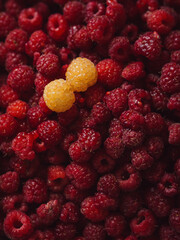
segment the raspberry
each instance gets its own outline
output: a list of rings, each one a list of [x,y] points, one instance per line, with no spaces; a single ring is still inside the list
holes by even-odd
[[[79,111],[76,105],[74,103],[73,106],[68,110],[66,112],[58,113],[58,119],[59,123],[63,126],[67,126],[69,125],[77,119],[79,114]]]
[[[35,178],[34,179],[30,179],[26,181],[23,187],[23,191],[24,197],[26,202],[31,203],[37,203],[39,204],[45,201],[46,201],[47,195],[47,189],[45,184],[41,179]]]
[[[97,16],[92,18],[88,21],[87,28],[89,35],[92,41],[96,42],[99,44],[107,43],[112,38],[114,31],[113,26],[111,22],[107,16],[103,15],[101,16]]]
[[[125,24],[126,20],[126,13],[124,8],[122,4],[116,3],[112,3],[114,4],[109,4],[106,9],[106,16],[108,16],[108,17],[111,21],[115,27],[118,32]]]
[[[59,223],[58,222],[55,228],[55,233],[56,239],[67,240],[71,240],[75,237],[76,233],[76,229],[75,225],[71,224]]]
[[[64,168],[60,166],[56,165],[54,166],[52,166],[48,167],[47,186],[48,184],[49,189],[54,192],[59,192],[63,190],[67,183],[67,177],[66,177]]]
[[[180,233],[180,209],[172,209],[172,210],[169,216],[169,220],[171,227],[172,227],[177,231],[175,232]]]
[[[78,206],[71,202],[65,202],[67,203],[63,205],[60,215],[60,219],[62,222],[69,223],[77,223],[79,220],[79,210]]]
[[[27,239],[30,240],[38,240],[36,239],[41,240],[55,240],[55,237],[53,232],[49,230],[46,230],[42,231],[38,230],[29,238]]]
[[[145,117],[145,123],[147,132],[149,135],[153,135],[162,133],[162,131],[163,131],[165,127],[165,124],[164,120],[160,114],[153,112],[146,114]]]
[[[179,178],[180,176],[180,159],[178,159],[175,164],[174,167],[175,172],[177,177]]]
[[[99,222],[103,220],[107,217],[108,213],[107,209],[105,209],[101,207],[99,207],[99,205],[96,201],[94,197],[89,197],[85,199],[81,204],[81,212],[85,217],[93,222]]]
[[[142,14],[146,12],[147,11],[153,11],[157,9],[158,7],[158,1],[156,0],[138,0],[136,4],[140,13]]]
[[[0,136],[3,137],[9,137],[11,136],[16,132],[17,128],[18,125],[16,120],[15,119],[15,118],[10,115],[6,113],[5,114],[1,114],[0,117]]]
[[[85,8],[84,4],[80,3],[82,2],[75,1],[71,1],[73,2],[68,2],[64,5],[63,10],[63,15],[66,20],[71,24],[73,25],[80,24],[83,22],[85,15]]]
[[[47,27],[48,33],[50,37],[56,41],[61,41],[65,40],[66,36],[67,36],[68,30],[69,29],[68,24],[65,18],[60,14],[56,13],[57,14],[53,14],[48,18]]]
[[[147,139],[146,143],[146,147],[147,151],[153,158],[158,159],[160,158],[164,150],[164,143],[162,139],[163,138],[157,137],[152,137],[154,136],[150,137],[151,138]]]
[[[164,34],[168,34],[175,25],[175,21],[174,16],[164,9],[159,9],[150,13],[147,17],[147,25],[149,29],[153,31],[157,31],[158,33],[162,35]]]
[[[19,187],[20,179],[19,181],[19,176],[16,172],[12,172],[11,171],[7,172],[2,175],[0,175],[0,187],[1,191],[5,192],[6,193],[13,193],[17,191]]]
[[[49,82],[49,79],[48,79],[41,74],[39,73],[38,72],[34,81],[36,89],[36,91],[39,95],[40,96],[42,95],[45,87]]]
[[[107,174],[103,176],[99,179],[97,186],[97,191],[100,192],[104,193],[105,194],[110,197],[115,198],[117,198],[119,195],[120,191],[117,179],[116,178],[113,174]]]
[[[114,199],[110,198],[106,195],[102,193],[96,193],[94,197],[94,199],[97,205],[99,205],[100,208],[109,209],[109,210],[112,209],[110,210],[114,209],[114,211],[117,207],[117,201]]]
[[[104,4],[103,4],[99,2],[91,1],[87,3],[85,10],[85,19],[87,23],[88,23],[91,18],[104,15],[105,13],[105,8]]]
[[[27,239],[27,237],[31,234],[33,230],[30,218],[27,215],[20,211],[15,210],[7,214],[3,224],[3,228],[5,233],[8,238],[13,240],[20,239]]]
[[[30,56],[33,56],[35,52],[41,52],[45,47],[48,42],[48,40],[47,35],[41,30],[37,30],[39,31],[34,31],[31,35],[25,46],[26,53]]]
[[[96,83],[97,79],[97,72],[96,68],[93,63],[89,60],[85,58],[81,58],[79,57],[75,59],[74,59],[68,67],[67,70],[66,75],[66,79],[68,83],[72,86],[73,90],[79,92],[83,91],[83,92],[87,90],[87,88],[92,86]]]
[[[72,50],[68,48],[63,47],[59,50],[60,60],[64,65],[65,63],[64,67],[63,65],[61,71],[65,70],[64,71],[64,76],[67,69],[68,65],[76,55]],[[77,39],[80,41],[81,41],[81,39]],[[84,44],[83,40],[82,41]],[[79,42],[78,43],[79,45]]]
[[[164,65],[161,71],[161,75],[160,80],[158,83],[162,90],[166,93],[175,93],[180,91],[180,68],[179,64],[173,63],[175,62],[171,62]]]
[[[34,6],[35,9],[42,15],[43,19],[47,19],[47,18],[49,15],[50,14],[49,7],[46,3],[42,2],[37,2]]]
[[[168,101],[167,97],[162,91],[159,87],[154,87],[150,93],[152,101],[154,108],[158,111],[164,111],[167,107],[167,101]]]
[[[132,63],[126,66],[123,70],[121,76],[127,80],[131,82],[131,81],[133,82],[138,80],[139,79],[143,78],[145,76],[144,65],[142,62],[135,62],[133,63]]]
[[[86,27],[83,27],[79,29],[74,35],[74,39],[73,39],[75,47],[80,49],[83,50],[87,51],[87,50],[91,49],[92,45],[92,42],[90,38]]]
[[[9,106],[7,108],[6,112],[12,116],[18,118],[18,119],[22,119],[26,117],[27,112],[28,108],[28,106],[26,102],[19,100],[17,100],[9,104]]]
[[[128,236],[128,237],[123,240],[137,240],[137,238],[135,236],[131,235]],[[118,240],[121,240],[121,238],[119,239],[118,237]]]
[[[62,79],[58,79],[60,80],[55,80],[46,85],[43,96],[45,102],[48,108],[52,110],[53,111],[60,112],[64,112],[70,109],[75,101],[75,96],[71,87],[67,82]]]
[[[31,91],[33,87],[34,84],[35,74],[31,67],[30,67],[26,65],[22,65],[17,67],[10,72],[8,76],[7,83],[9,86],[13,88],[13,90],[17,91],[18,92]]]
[[[123,29],[121,33],[122,35],[123,36],[128,38],[130,42],[134,42],[137,38],[138,34],[138,27],[136,25],[132,24],[127,24],[129,25],[126,25]]]
[[[164,195],[168,197],[172,197],[176,195],[177,195],[178,191],[178,184],[176,178],[177,177],[173,174],[171,174],[165,173],[162,177],[159,183],[158,184],[158,188],[163,194]]]
[[[47,204],[42,204],[38,207],[36,211],[38,216],[39,216],[40,220],[44,223],[43,224],[47,225],[51,225],[53,222],[57,220],[60,213],[60,209],[61,207],[58,202],[58,200],[52,200],[46,203]]]
[[[67,200],[79,203],[81,203],[86,196],[87,195],[86,192],[80,190],[76,188],[72,184],[68,184],[65,189],[64,192],[65,197]]]
[[[67,38],[67,42],[68,48],[73,50],[77,48],[74,42],[74,38],[75,34],[83,27],[80,25],[74,25],[76,26],[71,26],[69,29]]]
[[[132,157],[131,161],[134,167],[138,170],[145,170],[152,166],[152,165],[154,161],[154,160],[143,147],[140,147],[136,149],[131,152],[131,159]]]
[[[146,197],[146,199],[148,207],[153,211],[156,216],[160,218],[163,217],[168,216],[171,209],[171,203],[170,199],[167,198],[160,193],[157,189],[152,188],[147,192]]]
[[[24,54],[12,52],[8,52],[6,56],[5,65],[6,70],[9,72],[13,70],[15,68],[21,65],[26,65],[27,63],[27,58]]]
[[[160,36],[155,32],[147,32],[139,37],[134,44],[134,50],[137,55],[141,55],[149,59],[150,60],[154,60],[160,56],[161,52],[161,45]]]
[[[93,166],[97,172],[101,174],[105,173],[109,173],[110,172],[114,169],[115,165],[115,160],[113,159],[102,151],[103,150],[99,150],[94,156],[92,160],[93,162]]]
[[[123,128],[119,120],[115,118],[113,118],[110,124],[109,129],[109,133],[110,137],[121,137],[123,133]]]
[[[161,240],[178,240],[180,237],[180,235],[177,233],[176,233],[174,229],[169,226],[162,225],[160,229],[160,236]]]
[[[103,98],[105,94],[105,90],[101,85],[97,83],[98,84],[96,84],[93,86],[87,89],[87,91],[85,93],[85,100],[87,107],[92,108],[94,104],[95,104],[101,101]]]
[[[16,25],[16,21],[14,17],[5,12],[1,12],[0,15],[0,27],[1,25],[0,34],[1,38],[6,37],[9,32],[15,28],[17,24]]]
[[[107,154],[114,159],[117,159],[123,154],[124,150],[124,145],[121,138],[115,136],[113,137],[109,137],[105,140],[104,144],[104,148]]]
[[[170,32],[168,36],[165,39],[165,45],[166,49],[171,51],[180,50],[180,32],[179,30],[175,30],[175,31]]]
[[[25,203],[23,199],[23,195],[13,195],[11,196],[7,196],[2,199],[2,208],[5,213],[8,213],[14,210],[18,210],[23,212],[27,212],[28,208],[27,204]]]
[[[133,191],[135,192],[128,193],[124,193],[122,196],[122,198],[120,202],[120,209],[125,217],[132,217],[142,206],[142,200],[141,196],[139,192]]]
[[[87,225],[85,227],[83,231],[83,235],[85,238],[85,239],[90,240],[97,240],[97,239],[101,240],[105,239],[106,233],[105,235],[105,231],[103,225],[91,223],[87,223]],[[81,240],[84,240],[84,237],[83,239]]]
[[[180,64],[180,50],[178,50],[171,53],[171,60],[172,62],[176,62],[176,63]]]
[[[92,156],[90,152],[85,151],[84,146],[83,148],[82,144],[78,141],[75,142],[70,145],[70,146],[68,151],[71,158],[74,162],[79,163],[84,163],[89,161],[91,157]]]
[[[118,116],[126,109],[127,105],[127,92],[124,90],[120,88],[117,88],[109,92],[106,92],[106,96],[105,94],[104,100],[107,106],[112,112],[114,116]]]
[[[84,58],[86,58],[93,62],[95,64],[97,64],[101,59],[97,52],[95,51],[97,50],[91,51],[87,50],[89,51],[81,51],[79,55],[79,57]],[[79,39],[78,40],[79,42]]]
[[[169,128],[169,140],[168,138],[169,143],[175,145],[179,145],[180,143],[180,125],[179,123],[176,123],[172,124]]]
[[[136,131],[129,129],[125,129],[123,132],[122,138],[123,144],[127,147],[133,148],[138,146],[142,144],[143,141],[145,136],[143,132],[144,131]]]
[[[83,190],[91,188],[94,184],[96,179],[96,175],[95,172],[93,172],[91,168],[87,166],[81,166],[75,163],[70,163],[66,168],[66,174],[69,179],[70,179],[72,184],[79,189],[81,189]]]
[[[112,89],[121,85],[122,81],[121,75],[122,69],[122,65],[115,61],[111,59],[104,59],[97,64],[96,69],[97,67],[98,77],[98,82],[102,84],[106,87]]]
[[[60,70],[60,63],[57,55],[50,53],[46,54],[44,54],[39,57],[36,63],[36,67],[39,73],[42,73],[40,74],[44,75],[49,78],[53,78],[57,77]]]
[[[24,30],[20,29],[15,29],[11,31],[7,36],[5,40],[5,45],[8,50],[18,52],[24,52],[25,48],[25,44],[28,40],[28,36],[26,32]]]
[[[17,18],[23,7],[22,3],[19,2],[15,0],[8,0],[7,2],[6,0],[5,6],[6,12],[12,16],[16,18]]]
[[[124,217],[120,215],[111,215],[106,218],[105,227],[106,231],[109,236],[116,237],[120,237],[123,233],[125,229],[126,225],[126,222]]]
[[[48,162],[55,165],[57,164],[61,164],[65,162],[66,160],[66,156],[64,152],[63,153],[62,149],[59,148],[59,145],[58,147],[54,147],[50,150],[48,150],[47,154],[47,158]]]
[[[7,50],[5,46],[4,42],[0,42],[0,66],[4,66],[5,61],[7,52]]]
[[[29,33],[30,33],[42,28],[42,25],[43,21],[42,17],[38,11],[37,12],[35,8],[26,8],[28,9],[23,9],[20,13],[18,19],[18,23],[20,27],[21,28]]]
[[[136,234],[137,236],[141,236],[143,237],[147,236],[151,236],[155,229],[156,220],[155,219],[153,215],[150,210],[145,209],[141,209],[137,214],[137,218],[132,219],[130,225],[132,232]]]
[[[143,128],[144,128],[145,123],[145,119],[144,119],[143,115],[142,115],[139,113],[135,111],[131,110],[126,110],[128,111],[124,111],[120,116],[120,118],[119,118],[121,123],[124,127],[129,128],[133,130],[139,130]]]
[[[140,175],[131,164],[127,164],[123,166],[118,170],[117,170],[115,174],[119,184],[120,189],[123,191],[133,191],[137,189],[141,183],[141,179]]]
[[[127,37],[123,37],[124,36],[120,37],[117,37],[113,39],[109,46],[109,50],[108,51],[109,55],[112,59],[117,61],[121,63],[122,62],[124,62],[128,60],[129,59],[130,51],[130,43]]]

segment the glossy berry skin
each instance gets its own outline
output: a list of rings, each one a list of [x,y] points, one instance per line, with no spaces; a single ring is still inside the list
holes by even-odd
[[[140,79],[145,76],[144,66],[142,62],[136,62],[132,63],[128,65],[123,69],[122,73],[122,77],[131,82],[131,81],[133,82],[139,79]]]

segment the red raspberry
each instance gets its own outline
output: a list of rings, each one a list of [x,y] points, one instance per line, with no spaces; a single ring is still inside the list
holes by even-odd
[[[131,110],[126,110],[128,111],[124,111],[120,116],[120,118],[119,118],[121,123],[124,127],[129,128],[133,130],[138,130],[143,129],[145,124],[145,120],[143,116],[139,113],[135,111]]]
[[[34,213],[30,215],[31,222],[34,230],[35,229],[36,229],[42,226],[42,224],[40,220],[40,219],[37,214]]]
[[[87,3],[85,11],[85,19],[88,24],[88,22],[89,20],[94,17],[101,16],[105,14],[105,7],[103,3],[98,2],[94,1],[91,1]]]
[[[83,27],[78,30],[74,35],[74,40],[73,38],[74,44],[75,47],[80,49],[83,50],[87,51],[91,49],[92,47],[92,42],[88,33],[87,28],[83,26]]]
[[[163,217],[168,216],[171,209],[171,200],[162,195],[157,189],[152,188],[147,192],[146,197],[146,201],[149,208],[154,212],[156,216],[160,218]]]
[[[98,82],[103,84],[104,86],[109,88],[112,89],[121,85],[122,81],[121,75],[122,69],[122,65],[121,65],[117,62],[111,59],[104,59],[98,63],[96,67],[98,72]]]
[[[2,142],[0,145],[0,150],[4,156],[9,156],[9,157],[13,155],[13,151],[11,145],[11,141],[4,141],[6,142]]]
[[[75,236],[77,231],[76,232],[76,228],[75,225],[71,224],[59,223],[58,222],[55,228],[55,233],[56,239],[66,240],[70,240],[74,239]]]
[[[180,209],[172,209],[172,210],[169,216],[169,222],[172,228],[173,227],[176,231],[178,233],[180,233]]]
[[[180,64],[180,50],[178,50],[171,53],[171,60],[172,62],[176,62],[176,63]]]
[[[21,65],[26,65],[28,60],[27,59],[26,55],[25,55],[21,53],[12,52],[8,52],[6,56],[5,65],[6,70],[9,72],[13,70],[15,68]]]
[[[177,195],[178,191],[178,185],[176,177],[174,174],[166,173],[165,173],[160,180],[160,182],[158,184],[158,188],[163,194],[164,195],[168,197],[172,197],[176,195]]]
[[[145,209],[141,209],[137,214],[137,217],[131,220],[130,226],[133,233],[134,233],[138,236],[146,237],[147,236],[151,236],[155,229],[156,221],[153,215],[150,210]]]
[[[26,65],[22,65],[20,66],[19,66],[14,69],[9,73],[7,81],[7,84],[15,90],[19,92],[30,91],[32,90],[34,84],[35,74],[31,67],[30,67]]]
[[[92,160],[93,162],[93,166],[98,173],[102,174],[111,172],[114,169],[115,165],[115,160],[111,158],[111,157],[104,153],[104,151],[100,150],[94,155],[94,156]]]
[[[59,123],[63,126],[67,126],[74,122],[78,118],[79,112],[79,111],[76,105],[74,104],[70,109],[64,112],[58,113],[58,119]]]
[[[165,64],[162,69],[161,74],[160,81],[158,83],[162,90],[166,93],[175,93],[180,91],[180,65],[173,62],[172,62]]]
[[[123,128],[119,120],[115,118],[113,119],[112,120],[109,127],[109,133],[110,137],[122,137],[123,132]]]
[[[176,145],[180,145],[180,125],[179,123],[176,123],[172,124],[169,128],[169,138],[168,140],[170,144]]]
[[[117,159],[123,154],[124,150],[124,145],[122,139],[118,137],[114,136],[113,137],[109,137],[105,140],[104,144],[104,148],[107,154],[114,159]]]
[[[62,191],[67,184],[67,179],[64,168],[60,166],[56,165],[54,166],[52,166],[48,167],[47,186],[48,184],[49,189],[54,192],[58,192]]]
[[[153,11],[157,9],[158,9],[158,1],[156,0],[138,0],[136,4],[138,9],[141,14],[145,13],[147,11]]]
[[[62,143],[61,144],[63,150],[67,152],[71,144],[77,140],[76,134],[72,133],[68,133],[70,134],[67,134],[64,138]]]
[[[15,119],[15,118],[10,115],[6,113],[5,114],[1,114],[0,117],[0,136],[3,137],[9,137],[13,135],[17,130],[18,125],[16,120]]]
[[[93,222],[99,222],[105,220],[108,214],[108,212],[106,208],[99,207],[99,205],[94,197],[87,197],[81,204],[81,212],[85,217]]]
[[[73,203],[71,202],[66,202],[62,207],[62,209],[60,213],[60,217],[59,217],[62,222],[69,223],[77,223],[79,220],[79,215],[80,215],[79,211],[79,207]]]
[[[87,193],[76,188],[72,184],[68,184],[65,189],[64,192],[65,197],[67,200],[79,203],[81,203],[83,200],[87,195]]]
[[[20,29],[15,29],[11,31],[7,36],[5,40],[5,45],[8,50],[18,52],[24,52],[25,48],[25,44],[28,40],[28,36],[26,32],[24,30]]]
[[[63,10],[63,15],[66,20],[71,24],[74,25],[83,23],[85,15],[85,8],[84,4],[80,3],[82,2],[75,1],[71,1],[73,2],[68,2],[64,5]]]
[[[27,239],[30,240],[38,240],[36,239],[41,240],[55,240],[55,238],[54,234],[51,230],[47,230],[41,231],[42,230],[38,230],[29,238]]]
[[[144,77],[145,76],[144,65],[142,62],[136,62],[132,63],[128,65],[123,69],[122,74],[121,76],[127,80],[131,82],[131,81],[133,82]]]
[[[127,24],[129,25],[126,25],[123,29],[121,33],[122,35],[123,36],[128,38],[130,42],[134,42],[137,38],[138,34],[138,27],[136,25],[132,24]]]
[[[22,119],[26,117],[27,112],[28,108],[28,104],[26,102],[19,100],[17,100],[9,104],[9,106],[7,108],[6,112],[12,116],[18,118],[18,119]]]
[[[59,124],[55,121],[51,120],[46,120],[48,121],[43,122],[39,125],[37,129],[39,136],[40,139],[48,146],[52,146],[58,144],[62,137],[62,129]]]
[[[140,147],[134,150],[132,150],[131,155],[131,161],[134,167],[138,170],[145,170],[152,166],[152,165],[154,161],[154,160],[143,147]]]
[[[4,66],[5,61],[7,52],[7,50],[5,46],[4,42],[0,42],[0,66]]]
[[[105,227],[105,229],[108,235],[112,237],[120,237],[123,233],[125,229],[126,225],[126,223],[125,218],[121,215],[115,214],[117,215],[113,214],[115,215],[111,215],[106,218]]]
[[[109,50],[108,51],[109,55],[112,59],[117,61],[121,63],[122,62],[124,62],[128,60],[129,59],[130,51],[130,43],[127,37],[126,37],[120,36],[122,37],[117,37],[113,39],[109,46]]]
[[[22,2],[19,2],[15,0],[7,0],[5,4],[5,8],[7,13],[16,18],[17,18],[23,7],[23,6]]]
[[[33,32],[30,37],[25,46],[26,53],[30,56],[33,56],[35,52],[41,52],[45,47],[48,42],[48,38],[46,34],[41,30],[40,30]]]
[[[0,27],[1,25],[0,34],[1,38],[6,37],[9,32],[15,28],[17,24],[15,18],[7,13],[5,12],[1,12],[0,17]]]
[[[35,9],[42,15],[43,19],[47,19],[50,13],[49,7],[46,3],[42,2],[37,2],[34,6]]]
[[[27,113],[27,118],[29,123],[32,128],[36,128],[39,124],[45,120],[46,120],[46,114],[43,112],[42,111],[40,107],[39,106],[35,106],[35,107],[30,108]]]
[[[120,88],[117,88],[109,92],[106,92],[106,96],[105,94],[104,100],[107,106],[112,112],[114,116],[118,116],[126,109],[127,105],[127,92],[124,90]]]
[[[41,179],[35,178],[34,179],[30,179],[26,181],[23,187],[23,191],[24,197],[26,202],[31,203],[37,203],[39,204],[46,201],[47,195],[47,189],[45,184]]]
[[[64,163],[66,160],[66,156],[65,154],[59,146],[55,147],[51,148],[53,149],[48,150],[47,155],[47,159],[49,163],[56,165]]]
[[[103,124],[105,122],[109,121],[111,117],[111,116],[110,112],[106,105],[102,102],[97,102],[99,103],[94,104],[92,109],[91,111],[90,118],[91,116],[94,120],[96,125],[97,124]]]
[[[100,44],[107,43],[112,38],[114,31],[113,26],[108,17],[104,15],[102,16],[97,16],[90,19],[87,25],[87,29],[90,37],[92,41],[96,42]]]
[[[29,33],[30,33],[42,28],[43,19],[42,18],[41,14],[34,8],[26,8],[28,9],[23,9],[20,13],[18,19],[18,23],[20,27],[21,28]]]
[[[68,151],[69,154],[72,160],[77,163],[84,163],[89,161],[92,155],[90,152],[85,151],[84,147],[82,145],[79,141],[75,141],[77,142],[72,143],[69,148]]]
[[[102,193],[96,193],[94,197],[96,204],[99,205],[100,208],[108,209],[110,210],[114,209],[114,211],[117,207],[117,201],[114,199],[113,199]]]
[[[46,54],[44,54],[39,57],[36,63],[36,67],[39,72],[43,75],[44,75],[49,78],[54,78],[58,76],[60,69],[60,63],[57,55],[50,53]]]
[[[162,138],[158,137],[152,137],[154,136],[150,137],[151,138],[147,139],[146,143],[146,147],[147,151],[153,158],[158,159],[160,158],[164,150],[164,143]]]
[[[76,56],[76,55],[72,50],[68,48],[63,47],[59,50],[60,60],[64,65],[62,67],[61,71],[65,70],[64,71],[66,72],[68,65]],[[88,38],[86,38],[84,43],[84,39],[78,39],[78,41],[79,41],[83,40],[82,41],[80,44],[80,45],[85,43],[85,44],[86,46],[86,40]],[[76,44],[79,44],[79,42],[77,43],[76,41]],[[64,76],[66,75],[61,75]],[[73,40],[74,42],[74,39]]]
[[[174,30],[176,31],[171,31],[169,35],[165,38],[165,45],[166,49],[172,51],[176,50],[180,50],[180,31],[178,30]]]
[[[117,178],[119,185],[120,189],[123,191],[133,191],[137,189],[141,183],[141,177],[140,175],[133,166],[134,165],[128,164],[127,164],[123,166],[118,170],[117,170],[115,174]]]
[[[160,9],[153,11],[154,12],[148,14],[147,19],[147,25],[150,30],[155,31],[162,35],[167,34],[168,34],[175,25],[175,19],[173,15],[169,12],[164,9]]]
[[[178,177],[179,180],[180,176],[180,159],[178,159],[175,164],[174,167],[175,172],[177,177]]]
[[[123,214],[124,216],[129,218],[130,217],[134,216],[134,215],[142,206],[142,201],[141,194],[139,192],[133,191],[135,192],[128,193],[124,193],[122,196],[120,203],[120,210]]]
[[[75,34],[83,27],[80,25],[74,25],[76,26],[71,26],[69,29],[67,39],[67,44],[69,49],[74,49],[72,50],[76,49],[76,46],[74,42],[74,38]]]
[[[13,193],[17,191],[19,187],[20,179],[19,181],[19,176],[16,172],[12,172],[11,171],[7,172],[2,175],[0,175],[0,187],[1,191],[5,192],[6,193]]]
[[[101,58],[96,50],[96,49],[93,51],[89,51],[89,50],[85,52],[86,51],[81,51],[79,55],[79,57],[86,58],[90,60],[96,65],[101,59]],[[98,44],[97,46],[99,46]]]
[[[150,92],[151,97],[154,108],[158,111],[162,111],[166,110],[167,106],[167,103],[168,99],[166,95],[162,91],[159,87],[154,87]]]
[[[52,224],[57,220],[60,213],[60,210],[61,206],[59,204],[58,200],[52,200],[46,203],[47,204],[42,204],[37,208],[36,212],[43,224],[47,225],[51,225]]]
[[[90,240],[95,240],[99,239],[100,240],[104,240],[106,235],[104,228],[104,226],[99,224],[88,223],[85,227],[83,231],[83,236],[86,237],[78,240],[85,240],[83,239]]]
[[[91,188],[94,184],[96,179],[96,175],[95,172],[93,172],[91,168],[87,166],[81,166],[75,163],[70,163],[66,168],[66,174],[69,179],[70,179],[72,184],[79,189],[81,189],[83,190]]]
[[[137,240],[137,239],[134,235],[130,235],[123,240]],[[121,240],[121,238],[116,239],[119,240]]]
[[[113,174],[107,174],[103,176],[99,179],[97,186],[97,191],[100,192],[101,192],[112,198],[117,198],[119,195],[120,191],[117,179],[116,178]]]
[[[30,218],[27,215],[20,211],[14,210],[6,215],[3,225],[3,228],[5,233],[8,238],[13,240],[20,239],[27,239],[27,237],[31,234],[33,230]]]
[[[103,98],[105,94],[105,89],[99,84],[95,84],[95,85],[87,89],[87,91],[85,93],[85,100],[87,107],[92,108],[94,104],[95,104],[101,101]]]
[[[60,14],[56,13],[57,14],[52,14],[48,19],[47,28],[49,36],[56,41],[63,41],[67,37],[68,29],[69,29],[68,24],[64,17]]]
[[[153,112],[146,114],[145,117],[145,122],[147,133],[150,135],[154,135],[162,133],[162,132],[165,128],[165,124],[164,120],[160,114]]]
[[[134,44],[134,50],[137,55],[141,55],[149,59],[150,60],[154,60],[159,57],[159,56],[161,53],[161,45],[160,36],[155,32],[146,32],[138,38]]]
[[[174,229],[169,226],[162,225],[160,229],[160,239],[163,240],[178,240],[180,237],[180,236]]]
[[[39,95],[40,96],[42,95],[45,87],[49,82],[50,80],[43,76],[43,75],[39,73],[38,72],[34,81],[36,87],[36,91]]]
[[[145,136],[143,131],[136,131],[129,129],[125,129],[123,132],[122,138],[123,144],[127,147],[133,148],[141,145],[143,141]]]
[[[23,195],[11,195],[13,196],[9,195],[11,196],[7,196],[2,199],[2,208],[5,213],[9,213],[10,211],[17,210],[24,212],[27,212],[28,211],[28,207],[26,203],[24,202]]]

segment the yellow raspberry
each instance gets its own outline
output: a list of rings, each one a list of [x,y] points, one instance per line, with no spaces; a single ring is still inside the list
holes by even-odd
[[[56,112],[64,112],[70,109],[75,101],[75,96],[73,92],[72,88],[69,83],[68,83],[63,79],[60,79],[52,81],[50,83],[45,86],[44,92],[43,94],[44,100],[49,109]]]
[[[93,85],[97,82],[97,78],[98,74],[95,66],[89,59],[85,58],[77,57],[79,58],[74,59],[68,67],[67,70],[66,75],[66,79],[71,85],[74,91],[81,92],[83,92],[87,90],[87,88]]]

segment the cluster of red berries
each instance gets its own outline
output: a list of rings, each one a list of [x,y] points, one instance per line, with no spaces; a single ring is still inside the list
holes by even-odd
[[[72,1],[62,0],[0,0],[0,173],[0,240],[11,240],[180,240],[180,29],[180,0],[76,0]],[[55,79],[65,78],[67,69],[72,60],[77,57],[86,58],[92,61],[96,66],[98,77],[97,83],[83,92],[75,92],[75,103],[68,111],[57,113],[50,110],[46,105],[43,96],[45,86]]]

